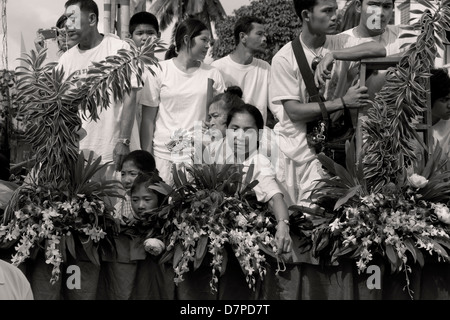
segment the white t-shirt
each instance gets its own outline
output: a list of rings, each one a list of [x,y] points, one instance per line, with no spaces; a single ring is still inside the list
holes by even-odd
[[[352,47],[364,43],[372,41],[381,43],[386,49],[386,56],[394,55],[404,52],[408,47],[401,47],[405,44],[408,44],[414,41],[414,38],[399,38],[405,31],[402,26],[394,25],[387,25],[385,32],[378,36],[370,37],[361,37],[357,34],[356,27],[342,32],[342,34],[348,35],[347,42],[345,43],[344,48]],[[325,95],[326,100],[332,100],[344,96],[350,86],[359,79],[360,61],[350,61],[336,60],[332,77],[329,81],[327,94]],[[380,76],[386,73],[386,71],[381,70],[377,72]]]
[[[86,155],[91,151],[94,151],[94,158],[102,156],[102,163],[113,161],[113,151],[119,137],[120,131],[120,121],[123,109],[123,102],[116,103],[112,102],[106,110],[99,111],[99,119],[96,121],[86,120],[82,118],[82,125],[87,133],[86,137],[80,141],[80,150],[84,151]],[[116,55],[119,49],[130,49],[128,43],[118,38],[109,36],[105,36],[99,45],[89,50],[81,50],[78,45],[70,49],[62,55],[58,63],[58,68],[63,67],[65,74],[65,79],[74,72],[74,77],[79,78],[81,82],[86,76],[88,70],[92,65],[92,61],[99,62],[109,56]],[[132,131],[130,149],[132,151],[140,148],[139,132],[135,121]]]
[[[153,145],[154,155],[162,159],[168,160],[172,160],[171,154],[166,145],[170,140],[171,135],[179,129],[185,129],[192,133],[195,123],[206,119],[207,87],[209,78],[213,80],[213,95],[224,92],[225,88],[225,84],[219,70],[209,65],[202,63],[198,69],[192,73],[186,73],[177,68],[172,59],[160,62],[160,68],[154,68],[156,74],[151,81],[147,81],[143,89],[138,103],[151,107],[159,107],[158,113],[156,118]]]
[[[274,115],[279,121],[275,126],[274,130],[279,136],[278,143],[282,152],[299,166],[312,160],[316,157],[315,152],[308,147],[306,139],[306,122],[292,121],[283,107],[282,100],[296,100],[302,103],[309,103],[309,96],[296,59],[292,47],[292,42],[289,42],[280,49],[275,55],[272,60],[270,95],[272,103],[271,110]],[[332,50],[341,49],[347,41],[348,35],[337,35],[333,36],[328,36],[324,44],[322,52],[323,56]],[[310,66],[315,56],[308,50],[304,50],[308,63]]]
[[[275,194],[279,193],[283,194],[276,178],[275,164],[269,159],[265,153],[260,150],[255,151],[246,159],[241,162],[233,156],[237,150],[234,150],[233,139],[228,139],[226,137],[207,146],[204,154],[207,161],[207,163],[243,165],[243,172],[242,181],[246,180],[248,170],[251,164],[254,164],[253,175],[250,181],[258,180],[258,184],[253,189],[258,201],[263,202],[268,202]]]
[[[443,151],[443,154],[449,152],[450,150],[450,120],[439,120],[436,124],[431,127],[435,145],[438,142]]]
[[[270,102],[269,98],[270,74],[271,68],[270,64],[263,60],[255,58],[253,60],[250,64],[245,65],[234,62],[229,55],[226,56],[211,63],[211,65],[219,69],[224,79],[226,87],[233,86],[231,85],[238,86],[242,89],[244,102],[253,105],[258,108],[263,116],[264,122],[265,124],[267,120],[267,109]]]
[[[0,300],[34,300],[33,293],[29,282],[26,277],[20,269],[7,262],[0,259]]]

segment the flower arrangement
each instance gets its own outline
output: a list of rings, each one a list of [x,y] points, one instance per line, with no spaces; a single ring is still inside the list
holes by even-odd
[[[450,262],[450,207],[450,169],[447,156],[442,158],[442,151],[438,144],[433,155],[424,167],[417,166],[408,168],[401,175],[405,179],[398,179],[397,184],[388,183],[378,192],[368,189],[361,171],[363,166],[350,166],[347,170],[323,154],[319,154],[319,159],[330,174],[330,178],[322,179],[320,184],[314,191],[315,202],[322,210],[316,211],[300,207],[291,207],[295,212],[291,218],[300,217],[292,230],[302,237],[301,250],[307,251],[324,264],[338,264],[344,259],[354,259],[359,273],[364,272],[376,256],[386,257],[392,272],[404,271],[408,293],[412,297],[408,273],[412,272],[411,266],[417,263],[423,268],[427,256],[434,256],[440,262]],[[347,141],[347,154],[354,157],[354,145]]]
[[[50,282],[57,283],[61,272],[61,265],[65,260],[68,252],[76,259],[76,237],[80,240],[84,250],[93,263],[100,265],[98,249],[100,245],[108,246],[112,242],[108,241],[116,226],[113,216],[113,208],[107,205],[103,200],[105,196],[120,197],[116,190],[119,186],[112,182],[90,182],[84,185],[82,181],[90,181],[91,176],[104,167],[99,165],[100,158],[92,162],[93,152],[82,170],[75,175],[75,181],[79,183],[76,194],[65,195],[50,184],[40,184],[33,181],[24,183],[16,189],[5,210],[4,224],[0,226],[0,243],[5,246],[14,246],[15,250],[11,260],[12,264],[18,266],[30,258],[36,257],[39,250],[44,249],[46,263],[53,266]],[[82,166],[85,161],[84,156],[80,153],[78,161]]]
[[[411,266],[417,262],[421,267],[431,257],[440,262],[449,262],[450,238],[450,193],[448,155],[443,155],[440,146],[432,141],[424,142],[417,133],[418,124],[431,117],[427,111],[428,79],[437,54],[437,46],[441,47],[446,31],[450,30],[449,18],[450,10],[443,1],[418,0],[425,8],[420,19],[408,28],[422,32],[401,57],[397,66],[388,69],[384,86],[375,96],[368,111],[368,117],[362,124],[361,129],[364,140],[360,153],[356,155],[355,140],[347,141],[345,168],[322,154],[317,155],[330,176],[320,180],[311,198],[320,210],[294,206],[292,218],[296,223],[290,228],[301,237],[301,250],[310,254],[324,264],[335,264],[348,259],[354,261],[359,272],[364,271],[377,255],[383,257],[393,272],[405,272],[407,293],[413,298],[408,274],[412,272]]]
[[[208,252],[211,257],[211,274],[210,287],[212,292],[216,292],[219,278],[225,271],[228,259],[228,252],[225,246],[229,245],[240,264],[250,289],[254,289],[257,278],[264,279],[265,271],[265,254],[275,255],[275,225],[268,205],[259,203],[251,190],[258,181],[251,181],[253,166],[249,167],[244,181],[243,167],[239,165],[195,164],[184,169],[174,169],[175,188],[170,195],[170,200],[167,205],[148,215],[147,220],[152,220],[158,225],[167,248],[160,261],[164,263],[172,260],[175,275],[174,282],[177,284],[183,281],[185,273],[195,270],[202,264]]]

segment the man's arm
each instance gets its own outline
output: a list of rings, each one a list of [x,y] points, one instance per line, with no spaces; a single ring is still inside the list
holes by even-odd
[[[386,57],[386,49],[383,45],[378,42],[371,41],[369,42],[363,43],[355,46],[331,51],[325,55],[316,68],[314,77],[316,86],[322,86],[330,77],[332,66],[335,60],[354,61],[369,58],[382,57]]]
[[[130,146],[122,142],[126,139],[130,142],[132,130],[134,123],[136,115],[136,96],[137,90],[133,88],[130,93],[125,95],[123,101],[123,108],[121,117],[120,122],[120,128],[119,139],[117,142],[113,152],[113,158],[115,165],[115,170],[119,171],[123,159],[126,155],[130,153]]]
[[[363,108],[369,101],[369,96],[367,93],[367,86],[359,87],[359,81],[354,86],[350,87],[344,97],[324,102],[326,108],[328,113],[332,113],[337,111],[342,110],[346,107],[350,109]],[[312,103],[302,103],[297,100],[283,100],[282,102],[285,110],[292,121],[307,122],[317,119],[321,112],[319,104],[314,102]]]

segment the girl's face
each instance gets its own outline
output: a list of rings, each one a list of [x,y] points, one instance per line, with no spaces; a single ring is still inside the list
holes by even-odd
[[[136,166],[133,161],[125,161],[123,164],[121,172],[121,181],[123,185],[126,190],[130,190],[131,187],[135,179],[138,175],[140,171]]]
[[[258,146],[258,128],[255,120],[253,116],[246,112],[244,113],[235,113],[228,126],[228,129],[232,129],[233,133],[226,136],[233,136],[234,150],[236,156],[241,159],[244,154],[246,158],[255,151],[257,150]]]
[[[158,198],[156,194],[150,189],[146,188],[144,184],[140,184],[134,191],[131,195],[131,205],[134,212],[139,215],[146,211],[157,208],[158,206]]]
[[[200,34],[192,39],[191,44],[190,54],[193,60],[203,61],[207,54],[210,46],[211,39],[211,35],[209,31],[210,30],[203,30]]]

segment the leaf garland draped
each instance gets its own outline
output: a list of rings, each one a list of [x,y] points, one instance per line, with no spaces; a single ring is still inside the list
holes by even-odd
[[[131,91],[132,76],[136,77],[137,83],[143,83],[142,77],[145,69],[153,73],[151,66],[159,66],[154,53],[164,51],[163,42],[159,39],[149,40],[140,48],[136,47],[133,41],[126,39],[130,46],[130,50],[123,49],[102,61],[93,63],[83,84],[78,88],[75,84],[76,80],[70,74],[64,82],[64,68],[57,68],[55,63],[44,64],[46,56],[46,49],[37,54],[34,50],[24,58],[20,58],[25,62],[25,67],[19,67],[17,85],[18,91],[17,102],[19,106],[19,111],[24,117],[28,125],[25,134],[27,140],[31,145],[35,155],[40,184],[50,184],[62,190],[67,190],[73,183],[72,169],[76,164],[79,152],[77,131],[81,125],[80,115],[87,119],[97,121],[101,111],[109,107],[111,99],[115,101],[122,101]]]
[[[389,68],[386,77],[386,82],[382,89],[376,95],[371,107],[368,112],[368,119],[362,125],[363,136],[366,140],[362,148],[362,157],[367,185],[371,188],[370,192],[378,192],[387,184],[391,182],[395,184],[401,179],[404,168],[414,163],[417,159],[417,150],[415,142],[422,140],[417,133],[418,124],[422,121],[427,105],[428,79],[438,53],[437,47],[443,49],[442,41],[445,37],[445,32],[450,30],[450,9],[448,0],[438,1],[419,0],[418,2],[426,8],[419,20],[407,29],[420,31],[415,43],[410,46],[396,67]],[[413,11],[417,13],[422,11]]]

